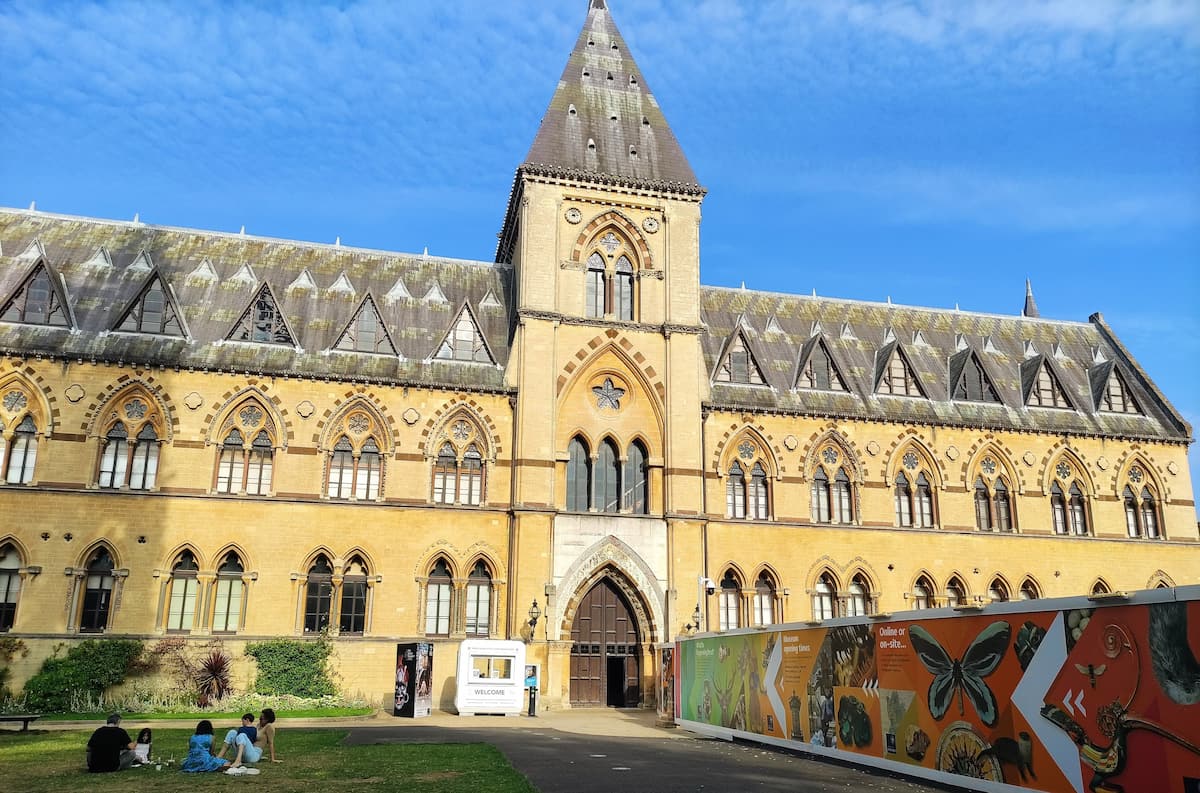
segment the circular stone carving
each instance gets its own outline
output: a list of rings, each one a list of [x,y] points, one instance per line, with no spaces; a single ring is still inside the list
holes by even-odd
[[[402,415],[402,419],[410,426],[420,420],[420,414],[416,409],[409,407]]]
[[[643,220],[642,225],[643,229],[648,233],[656,233],[659,227],[659,223],[657,219],[653,217],[648,217]]]
[[[193,391],[184,397],[183,404],[191,410],[196,410],[203,404],[203,398],[197,392]]]
[[[1168,462],[1166,467],[1168,472],[1172,475],[1178,475],[1179,467],[1175,461]]]
[[[880,447],[878,443],[874,441],[870,441],[865,448],[870,455],[874,456],[878,454],[880,450]]]
[[[1096,465],[1099,470],[1106,470],[1109,466],[1109,462],[1106,457],[1100,456],[1096,461]]]
[[[954,446],[952,445],[946,448],[945,454],[946,458],[952,461],[957,459],[959,455],[959,450]]]
[[[789,451],[793,451],[797,448],[798,444],[797,438],[793,435],[789,435],[783,440],[784,445]]]
[[[1033,466],[1036,461],[1036,456],[1032,452],[1028,451],[1023,455],[1022,459],[1027,466]]]
[[[64,394],[70,402],[75,403],[79,402],[86,394],[82,386],[76,383],[71,385],[65,390]]]
[[[315,406],[309,400],[305,400],[297,405],[296,412],[304,419],[309,418],[315,411]]]
[[[582,213],[578,208],[572,207],[565,212],[565,219],[572,224],[578,224],[582,219]]]

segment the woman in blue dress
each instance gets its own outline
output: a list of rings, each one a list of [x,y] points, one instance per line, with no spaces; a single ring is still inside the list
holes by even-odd
[[[213,724],[207,720],[203,720],[198,723],[195,733],[189,740],[188,753],[181,767],[181,771],[193,773],[217,771],[222,771],[230,765],[230,761],[216,757],[212,754],[213,740]]]

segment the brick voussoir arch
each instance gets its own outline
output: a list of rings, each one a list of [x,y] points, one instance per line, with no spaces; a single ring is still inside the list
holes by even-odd
[[[399,446],[397,424],[381,399],[364,387],[358,387],[345,392],[336,404],[324,410],[317,422],[310,442],[319,448],[327,450],[332,439],[328,437],[331,425],[335,424],[336,420],[358,405],[374,416],[386,433],[386,437],[379,439],[389,447],[382,451],[386,454],[392,454]]]
[[[921,455],[927,462],[938,481],[933,484],[939,488],[944,488],[949,480],[945,467],[934,453],[934,447],[932,441],[919,431],[910,429],[903,432],[890,444],[883,456],[882,480],[891,484],[901,463],[901,453],[906,446],[910,445],[916,447]]]
[[[1139,444],[1134,443],[1118,459],[1113,468],[1110,493],[1120,496],[1124,485],[1128,480],[1128,472],[1135,464],[1139,464],[1150,481],[1138,483],[1143,486],[1147,484],[1157,490],[1158,496],[1162,503],[1166,504],[1170,502],[1170,490],[1162,468],[1155,460],[1153,455]]]
[[[640,266],[649,270],[654,269],[652,258],[648,244],[635,223],[618,210],[609,210],[598,215],[582,228],[572,248],[571,261],[576,262],[582,261],[591,241],[606,227],[613,227],[624,235],[636,249],[640,260]]]
[[[783,451],[762,424],[744,419],[729,425],[716,444],[711,459],[711,464],[718,477],[723,477],[726,473],[729,451],[736,453],[736,448],[730,444],[744,434],[754,435],[768,452],[765,457],[775,469],[772,477],[779,479],[787,472]]]
[[[865,481],[866,471],[862,455],[856,444],[846,438],[836,426],[826,425],[824,429],[819,429],[810,436],[807,442],[807,450],[803,457],[804,462],[801,475],[806,476],[815,469],[819,462],[818,455],[822,447],[828,443],[837,447],[842,451],[844,459],[838,463],[849,468],[851,476],[858,485]]]
[[[207,427],[204,440],[207,445],[221,444],[221,439],[214,437],[214,432],[219,432],[221,428],[217,419],[225,416],[243,399],[251,397],[262,403],[267,410],[273,413],[277,427],[276,438],[280,448],[286,449],[289,443],[295,440],[294,430],[287,410],[283,406],[280,396],[270,393],[270,385],[251,378],[244,387],[227,391],[210,408],[203,421],[203,426]]]
[[[1086,492],[1085,498],[1095,497],[1098,493],[1096,479],[1093,474],[1094,463],[1090,461],[1085,453],[1074,447],[1066,440],[1060,440],[1050,447],[1040,462],[1041,471],[1040,478],[1040,483],[1043,493],[1049,493],[1052,482],[1056,480],[1055,461],[1064,456],[1074,461],[1082,478]]]
[[[39,418],[44,419],[44,427],[39,422],[39,430],[45,437],[50,438],[60,417],[60,410],[52,389],[36,369],[28,366],[20,370],[14,369],[7,373],[0,373],[0,390],[15,384],[28,391],[40,403],[35,414],[35,421]]]
[[[89,437],[99,437],[105,426],[104,415],[108,406],[131,391],[142,391],[146,397],[154,402],[163,418],[163,424],[168,436],[159,440],[171,442],[179,431],[179,421],[176,411],[168,393],[156,383],[152,376],[143,376],[136,372],[134,375],[123,375],[107,386],[88,407],[80,427]]]
[[[467,418],[474,422],[489,447],[487,451],[489,460],[494,461],[499,458],[502,450],[501,436],[496,424],[478,401],[461,394],[441,404],[425,423],[420,435],[419,448],[427,458],[436,457],[438,451],[429,446],[431,438],[435,440],[439,437],[440,431],[450,421],[460,414],[466,414]]]
[[[661,415],[661,408],[665,401],[666,390],[661,378],[653,366],[647,363],[644,355],[636,349],[632,342],[615,329],[609,329],[603,334],[596,336],[576,351],[572,359],[565,364],[556,381],[556,396],[561,396],[577,369],[586,369],[594,361],[607,352],[612,351],[635,374],[642,380],[641,384],[648,394],[652,393],[657,396],[656,411]]]
[[[1010,448],[992,434],[988,433],[974,443],[963,457],[961,469],[961,480],[965,487],[971,488],[974,480],[972,475],[989,451],[996,457],[999,465],[1012,481],[1018,495],[1024,494],[1026,485],[1023,473],[1014,462],[1018,459]]]

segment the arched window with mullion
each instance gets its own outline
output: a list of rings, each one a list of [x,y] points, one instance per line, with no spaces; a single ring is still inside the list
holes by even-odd
[[[18,423],[11,440],[6,460],[5,481],[9,484],[28,484],[32,481],[37,457],[37,428],[31,416],[27,415]]]
[[[1156,539],[1160,537],[1158,515],[1155,497],[1148,487],[1143,487],[1141,494],[1141,520],[1145,538]]]
[[[356,462],[354,495],[357,500],[376,500],[379,496],[382,466],[382,455],[379,447],[374,438],[370,437],[363,444]]]
[[[620,511],[619,493],[620,463],[616,446],[610,439],[606,439],[600,444],[595,473],[595,494],[593,502],[598,511],[613,513]]]
[[[158,467],[159,453],[159,445],[157,433],[153,425],[147,423],[137,432],[136,443],[132,451],[128,485],[131,490],[151,490],[155,486]]]
[[[912,491],[908,477],[901,471],[895,478],[894,489],[895,520],[898,526],[907,527],[913,526],[913,516]]]
[[[467,597],[465,630],[468,636],[487,638],[490,634],[490,624],[492,593],[493,589],[491,572],[484,560],[478,560],[474,566],[469,577],[466,592]]]
[[[576,512],[586,512],[591,504],[592,476],[592,471],[590,455],[587,445],[581,438],[575,437],[570,441],[567,468],[567,489],[566,510]]]
[[[243,580],[244,567],[237,553],[229,551],[218,568],[215,590],[212,627],[213,633],[233,633],[240,629],[243,610],[245,584]]]
[[[614,300],[615,304],[613,313],[616,319],[630,321],[634,320],[634,273],[632,264],[628,257],[622,255],[616,262],[613,283]]]
[[[311,634],[320,633],[329,626],[331,612],[333,589],[332,578],[333,570],[328,558],[320,553],[308,569],[305,592],[304,632]]]
[[[464,452],[459,471],[459,497],[463,504],[475,506],[480,505],[483,475],[482,457],[476,445],[471,443]]]
[[[974,500],[977,529],[984,531],[989,531],[993,530],[991,510],[991,497],[986,484],[981,477],[976,479],[974,490]]]
[[[735,460],[730,467],[727,478],[727,516],[733,518],[746,518],[746,484],[743,470],[739,462]]]
[[[448,636],[450,632],[450,621],[453,585],[452,578],[447,562],[443,559],[438,559],[431,568],[426,586],[425,634],[436,636]]]
[[[831,573],[825,572],[817,578],[813,595],[813,620],[825,620],[837,617],[836,606],[837,584]]]
[[[830,504],[830,485],[828,476],[822,468],[818,467],[814,472],[811,488],[811,509],[813,522],[820,523],[828,523],[831,517]]]
[[[362,557],[355,554],[345,566],[339,601],[339,635],[361,635],[365,632],[368,588],[368,568]]]
[[[725,574],[720,584],[718,599],[719,617],[719,630],[729,630],[741,627],[740,618],[741,584],[730,569]]]
[[[1069,500],[1068,504],[1072,533],[1077,536],[1085,536],[1089,534],[1089,530],[1083,494],[1077,483],[1072,483],[1069,493]]]
[[[587,316],[595,318],[603,318],[607,308],[607,297],[605,263],[603,258],[598,252],[594,252],[588,257],[586,276],[587,280],[586,293],[587,307]]]
[[[100,488],[119,488],[125,486],[129,459],[129,439],[128,431],[123,422],[117,421],[109,429],[105,436],[103,448],[101,455],[100,474],[98,483]]]
[[[776,613],[776,588],[775,583],[771,575],[764,570],[758,577],[755,583],[755,588],[753,614],[753,621],[755,625],[765,626],[774,624],[778,621]]]
[[[1002,478],[996,478],[993,487],[993,502],[996,528],[1002,532],[1012,532],[1014,528],[1013,523],[1013,509],[1010,491],[1005,482]]]
[[[106,630],[110,618],[111,600],[115,579],[113,573],[115,564],[107,548],[101,548],[94,553],[86,568],[80,623],[80,631],[86,633],[99,633]]]
[[[327,490],[329,498],[338,499],[349,499],[352,493],[354,464],[353,455],[353,446],[348,436],[342,436],[334,446],[330,458]]]
[[[19,570],[21,566],[21,560],[16,548],[13,544],[9,543],[0,548],[0,632],[6,632],[11,630],[15,622],[15,615],[21,588],[21,580]]]
[[[456,500],[457,476],[457,458],[456,451],[451,443],[444,443],[440,449],[434,465],[433,490],[433,499],[435,503],[448,504],[454,504]]]
[[[171,632],[190,632],[195,626],[195,616],[198,588],[198,565],[192,551],[183,551],[172,568],[170,582],[170,593],[166,629]]]
[[[756,462],[752,469],[750,479],[748,483],[747,504],[748,517],[757,520],[764,520],[768,518],[769,512],[769,502],[766,470],[760,462]]]
[[[633,514],[648,514],[648,491],[647,456],[645,448],[640,441],[635,440],[628,447],[622,482],[622,509]]]

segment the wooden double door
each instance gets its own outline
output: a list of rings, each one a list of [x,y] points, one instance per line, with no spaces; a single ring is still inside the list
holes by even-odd
[[[625,597],[610,579],[605,578],[596,583],[584,597],[574,619],[571,634],[572,640],[570,682],[570,700],[573,705],[589,705],[619,707],[635,707],[641,703],[640,639],[636,620]]]

